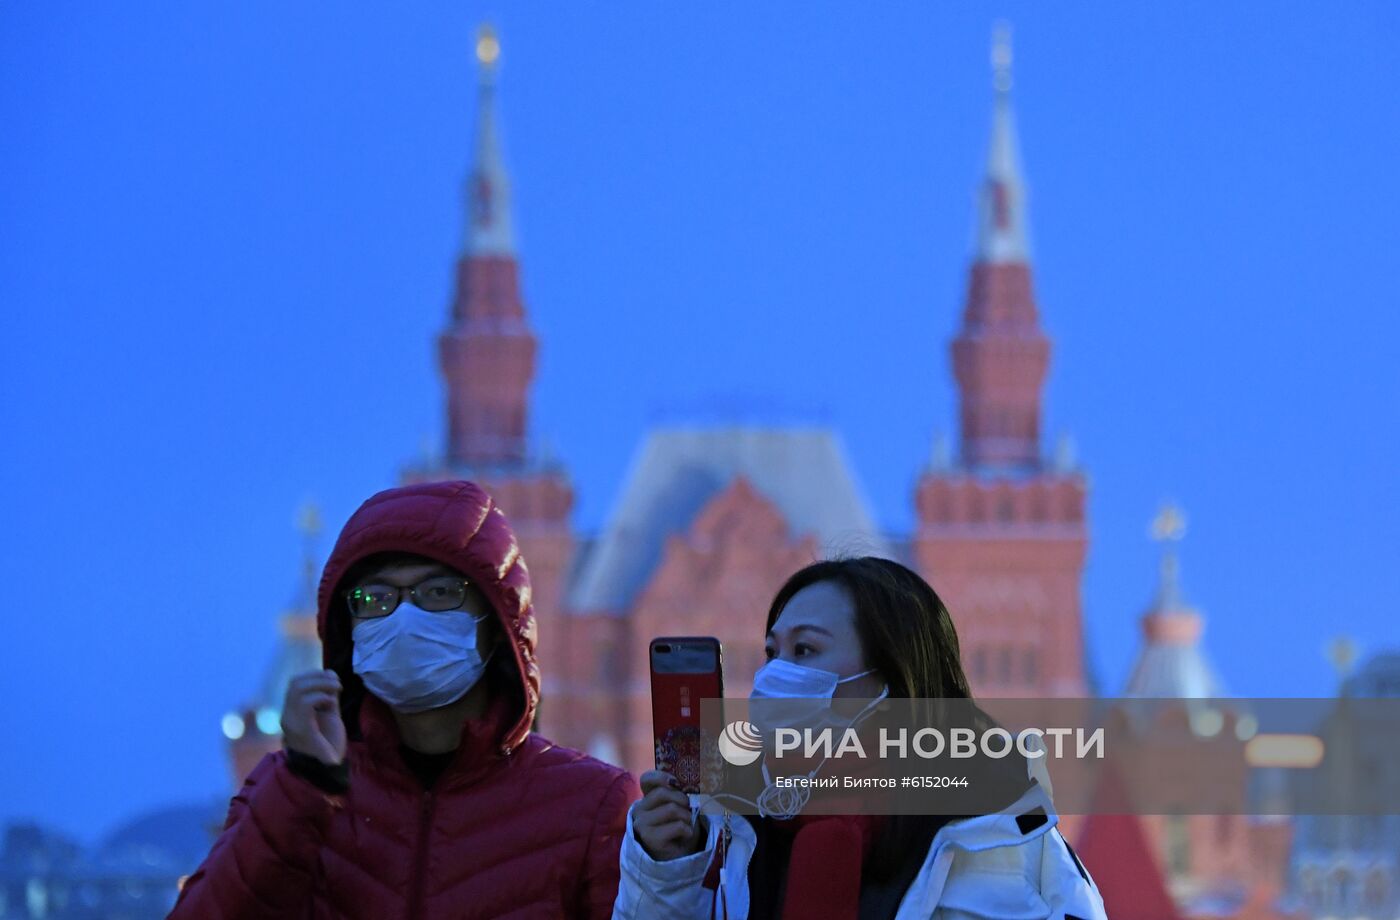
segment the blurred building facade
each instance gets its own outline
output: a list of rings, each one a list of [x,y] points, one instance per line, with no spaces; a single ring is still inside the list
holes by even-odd
[[[190,873],[208,851],[211,829],[218,826],[227,808],[223,798],[207,802],[159,809],[129,821],[95,846],[86,847],[61,832],[31,823],[15,822],[4,828],[0,844],[0,920],[155,920],[166,915],[173,906],[182,877]]]
[[[529,434],[530,395],[540,344],[527,310],[497,103],[498,40],[483,30],[476,47],[480,69],[474,158],[465,191],[467,221],[446,323],[436,342],[445,391],[446,415],[442,455],[404,468],[403,482],[470,477],[486,486],[511,518],[530,568],[544,687],[538,728],[555,740],[641,772],[653,765],[647,641],[657,635],[715,635],[724,642],[726,696],[745,696],[764,654],[760,618],[785,577],[812,560],[835,555],[874,554],[899,559],[922,573],[942,594],[957,624],[968,674],[979,696],[1043,698],[1090,695],[1080,594],[1088,540],[1087,480],[1066,440],[1047,453],[1042,432],[1042,394],[1052,355],[1034,295],[1026,188],[1011,101],[1011,48],[1003,36],[994,44],[992,129],[976,217],[977,234],[963,307],[949,350],[958,392],[958,440],[936,444],[911,496],[917,524],[911,534],[890,534],[877,527],[835,432],[821,427],[663,426],[644,435],[611,515],[598,533],[579,533],[571,524],[574,495],[566,463],[534,449]],[[1125,813],[1064,820],[1065,833],[1096,855],[1085,857],[1107,894],[1121,891],[1116,917],[1279,917],[1292,828],[1233,816],[1141,817]],[[1224,684],[1200,647],[1205,618],[1182,598],[1173,543],[1182,534],[1179,514],[1170,510],[1155,521],[1156,535],[1167,543],[1158,591],[1142,621],[1144,645],[1122,696],[1191,699],[1224,695]],[[224,719],[235,780],[280,742],[276,719],[287,676],[319,665],[313,581],[282,621],[283,647],[256,697]],[[1190,707],[1184,704],[1178,728],[1193,732]],[[1163,756],[1170,757],[1171,732],[1162,732]]]
[[[1292,852],[1290,894],[1308,917],[1346,917],[1391,918],[1400,916],[1400,815],[1374,813],[1363,800],[1386,783],[1392,791],[1399,780],[1387,742],[1378,739],[1393,737],[1395,724],[1375,724],[1375,709],[1347,705],[1350,700],[1400,698],[1400,652],[1375,655],[1354,673],[1349,673],[1354,650],[1342,648],[1335,661],[1344,678],[1336,707],[1321,736],[1329,753],[1318,774],[1305,780],[1320,785],[1323,796],[1336,802],[1335,814],[1301,816],[1297,822],[1297,839]],[[1368,778],[1370,789],[1358,789],[1340,778],[1358,775]],[[1361,763],[1337,762],[1332,751],[1360,758]]]
[[[654,635],[712,633],[724,642],[726,693],[743,696],[764,655],[760,618],[783,579],[809,561],[835,554],[877,554],[905,560],[936,584],[957,618],[971,679],[981,695],[1077,697],[1086,693],[1080,589],[1087,546],[1085,477],[1063,449],[1052,459],[1042,451],[1041,400],[1052,348],[1040,324],[1033,292],[1026,197],[1011,103],[1009,42],[996,46],[993,127],[979,199],[978,236],[961,323],[950,349],[959,395],[960,436],[955,456],[934,456],[912,495],[919,525],[912,535],[883,534],[873,519],[835,432],[818,427],[673,427],[648,432],[621,489],[621,499],[599,534],[578,534],[569,526],[573,494],[564,464],[533,452],[528,437],[529,396],[539,344],[525,304],[496,100],[497,40],[484,32],[476,46],[481,70],[474,163],[466,186],[467,226],[448,322],[439,338],[438,358],[446,392],[446,446],[441,458],[405,470],[405,481],[466,477],[484,483],[511,517],[531,569],[544,685],[540,728],[557,740],[644,770],[652,759],[647,642]]]
[[[1207,791],[1218,796],[1220,814],[1195,814],[1183,805],[1176,814],[1140,814],[1115,786],[1116,777],[1107,777],[1091,816],[1068,822],[1102,888],[1110,916],[1230,917],[1239,920],[1263,920],[1294,916],[1284,905],[1293,823],[1242,812],[1239,806],[1256,798],[1246,746],[1258,724],[1243,702],[1232,702],[1202,643],[1206,622],[1203,612],[1188,602],[1182,584],[1177,545],[1185,535],[1186,517],[1177,507],[1168,504],[1154,517],[1150,533],[1163,546],[1158,584],[1140,620],[1142,643],[1125,686],[1115,695],[1122,700],[1162,700],[1162,705],[1139,709],[1127,704],[1107,718],[1118,723],[1113,733],[1134,735],[1143,775],[1152,775],[1156,794],[1182,803],[1202,801]],[[1148,866],[1156,870],[1152,879],[1145,879]]]

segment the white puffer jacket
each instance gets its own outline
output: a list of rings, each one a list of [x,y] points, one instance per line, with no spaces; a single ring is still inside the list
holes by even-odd
[[[1092,880],[1057,828],[1058,820],[1045,787],[1037,782],[1015,803],[1001,812],[948,822],[937,832],[921,867],[900,903],[895,920],[1106,920],[1102,899]],[[653,861],[634,836],[633,803],[621,849],[621,877],[613,920],[708,920],[711,916],[747,920],[749,908],[748,864],[756,844],[756,833],[748,821],[735,815],[729,823],[732,834],[722,878],[724,911],[715,904],[716,892],[702,886],[721,831],[721,820],[710,819],[707,846],[696,854],[662,862]],[[691,797],[708,814],[715,810],[705,797]]]

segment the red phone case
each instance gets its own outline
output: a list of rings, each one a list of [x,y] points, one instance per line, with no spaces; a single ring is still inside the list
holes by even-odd
[[[656,768],[675,775],[682,791],[689,793],[712,793],[721,783],[723,767],[715,736],[701,728],[701,699],[723,697],[722,648],[718,640],[711,637],[663,637],[652,640],[649,648]]]

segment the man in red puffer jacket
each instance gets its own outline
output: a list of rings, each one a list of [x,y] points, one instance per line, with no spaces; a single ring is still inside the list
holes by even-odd
[[[420,484],[384,491],[367,500],[346,524],[325,567],[319,590],[318,625],[326,670],[300,675],[290,683],[282,716],[285,750],[264,758],[232,801],[225,828],[203,864],[186,882],[170,918],[208,920],[439,920],[610,916],[618,882],[618,854],[628,806],[640,793],[631,774],[530,733],[540,688],[528,573],[507,520],[484,490],[468,481]]]

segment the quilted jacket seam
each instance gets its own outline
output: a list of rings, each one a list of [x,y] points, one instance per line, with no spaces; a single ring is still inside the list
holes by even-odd
[[[583,871],[580,876],[579,885],[580,890],[576,893],[578,904],[587,904],[587,890],[592,880],[589,873],[592,862],[593,850],[597,843],[604,823],[613,812],[613,800],[624,795],[629,776],[626,772],[615,776],[603,796],[590,828],[583,860]]]
[[[275,916],[279,912],[276,906],[266,901],[262,894],[250,881],[250,875],[245,869],[243,864],[247,856],[238,845],[231,846],[234,868],[239,882],[250,898],[266,910],[269,916]],[[258,818],[249,812],[255,830],[270,852],[274,854],[280,863],[289,868],[296,874],[312,877],[284,858],[272,844],[265,830],[261,825]]]
[[[264,824],[263,819],[259,814],[259,809],[250,806],[249,815],[252,825],[270,852],[285,866],[300,874],[310,875],[310,873],[285,854],[273,840]]]
[[[469,552],[472,544],[486,524],[496,506],[494,500],[490,495],[486,494],[484,503],[473,503],[474,510],[478,511],[479,516],[471,532],[462,543],[463,550]],[[434,533],[441,533],[440,525],[443,517],[449,509],[458,504],[458,501],[444,503],[441,509],[432,529]],[[453,497],[459,499],[470,489],[464,482]]]
[[[382,887],[393,896],[399,896],[398,885],[372,871],[360,860],[353,858],[352,850],[340,848],[329,841],[322,849],[326,852],[343,862],[352,870]],[[379,841],[390,841],[393,847],[399,844],[399,839],[385,834],[378,834]]]

